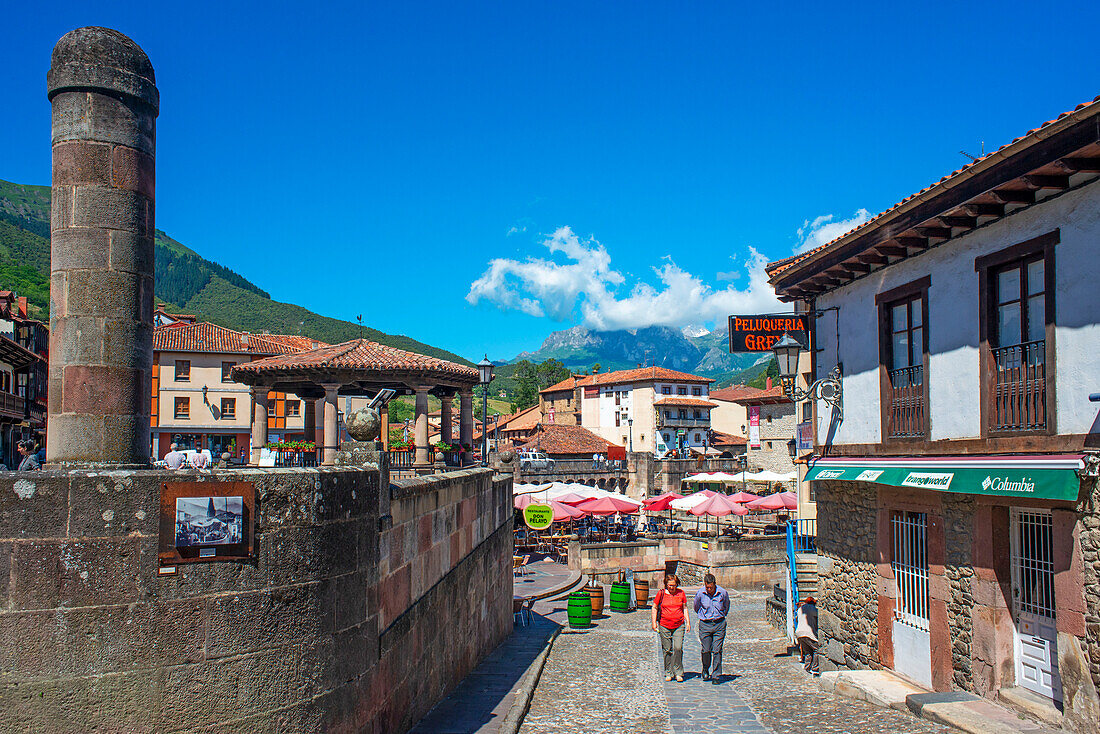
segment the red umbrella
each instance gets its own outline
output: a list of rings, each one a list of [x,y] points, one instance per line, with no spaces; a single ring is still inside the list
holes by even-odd
[[[729,496],[728,499],[733,502],[740,503],[747,503],[759,499],[759,496],[754,494],[742,491],[741,491]]]
[[[514,506],[516,510],[521,510],[531,504],[545,504],[547,500],[538,498],[533,494],[522,494],[516,496],[514,500]]]
[[[553,510],[553,522],[561,522],[571,520],[585,516],[586,513],[582,510],[560,502],[560,501],[553,500],[549,503]]]
[[[746,507],[752,510],[778,510],[783,509],[792,510],[797,509],[798,504],[797,497],[794,492],[781,492],[746,503]]]
[[[730,501],[730,499],[721,495],[716,495],[707,499],[691,508],[689,511],[692,515],[699,516],[706,515],[714,517],[722,517],[730,514],[739,515],[746,515],[749,511],[740,504]]]
[[[566,504],[575,505],[592,498],[574,493],[566,493],[555,498],[556,501]]]
[[[629,502],[612,497],[601,497],[599,498],[592,498],[575,506],[579,509],[582,510],[587,514],[597,516],[607,516],[619,513],[634,513],[638,512],[638,505],[632,502]]]
[[[645,509],[648,511],[663,511],[669,509],[669,503],[674,500],[682,498],[684,496],[673,492],[668,492],[645,502]]]

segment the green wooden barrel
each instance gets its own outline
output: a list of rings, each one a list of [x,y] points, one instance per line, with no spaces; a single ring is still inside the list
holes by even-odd
[[[578,591],[570,594],[568,598],[567,613],[569,626],[572,628],[586,628],[590,626],[592,613],[591,601],[591,597],[589,593],[585,591]]]
[[[610,610],[618,612],[625,612],[629,611],[630,605],[630,585],[627,583],[613,583],[610,592]]]

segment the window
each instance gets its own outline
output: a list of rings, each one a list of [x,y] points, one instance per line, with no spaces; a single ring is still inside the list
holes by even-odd
[[[661,390],[662,394],[667,395],[671,395],[671,387],[669,386],[662,386]]]
[[[686,396],[687,394],[687,387],[683,386],[681,386],[677,388],[678,394],[682,396]]]
[[[221,419],[235,419],[235,406],[236,398],[222,398],[220,402],[221,414]]]
[[[224,383],[229,383],[234,381],[231,378],[231,370],[236,366],[236,362],[226,361],[221,362],[221,381]]]
[[[765,447],[768,451],[772,449],[772,441],[766,441],[765,443]]]
[[[189,419],[189,405],[190,399],[187,397],[174,397],[174,419],[185,420]]]
[[[882,397],[882,431],[886,440],[909,439],[921,439],[927,435],[927,386],[925,373],[928,341],[927,316],[930,278],[926,277],[876,296],[880,321],[880,390]]]
[[[288,400],[286,403],[286,415],[289,417],[297,417],[301,415],[301,400]]]
[[[617,411],[615,414],[615,425],[620,427],[621,423],[621,419],[620,415]]]
[[[615,395],[615,405],[617,406],[621,404],[621,399],[622,393],[616,390]]]
[[[666,433],[664,434],[663,435],[663,439],[666,444],[671,440],[670,435],[671,434]]]
[[[269,398],[267,409],[268,415],[270,417],[276,417],[276,399]]]
[[[687,413],[686,409],[680,409],[679,412],[679,418],[682,419],[686,419],[687,417]]]
[[[702,415],[700,410],[696,409],[693,416],[696,420],[698,420],[702,419]]]
[[[984,305],[980,313],[980,328],[983,358],[981,370],[983,430],[1001,433],[1040,432],[1054,431],[1054,427],[1048,419],[1047,406],[1053,404],[1053,381],[1046,378],[1053,354],[1047,335],[1055,320],[1054,248],[1059,240],[1059,230],[976,259],[975,266],[979,273],[979,289]]]
[[[190,360],[175,360],[175,367],[174,378],[176,382],[189,381],[190,379],[190,370],[191,364]]]
[[[702,394],[702,388],[698,386],[692,388],[692,395],[695,396],[701,396]]]
[[[695,433],[694,436],[694,441],[697,443],[701,442],[701,436],[699,433]]]
[[[812,421],[812,404],[810,401],[802,402],[802,421]]]
[[[664,413],[664,417],[667,419],[671,419],[671,411],[669,410],[665,410]]]

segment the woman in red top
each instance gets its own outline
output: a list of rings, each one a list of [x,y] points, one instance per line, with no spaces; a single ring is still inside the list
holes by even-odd
[[[686,593],[679,589],[679,579],[674,573],[665,576],[665,588],[658,592],[653,604],[652,629],[658,632],[664,656],[665,681],[671,681],[674,676],[678,682],[682,682],[684,673],[682,661],[684,633],[690,630],[690,618],[686,611],[687,602]]]

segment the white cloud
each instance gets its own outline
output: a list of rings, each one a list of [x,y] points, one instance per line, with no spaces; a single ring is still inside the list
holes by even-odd
[[[741,271],[734,270],[732,271],[720,272],[716,273],[716,279],[722,281],[731,281],[739,279],[742,275]]]
[[[611,259],[605,248],[593,238],[581,239],[566,225],[544,239],[542,243],[557,260],[529,257],[525,260],[493,259],[483,274],[473,283],[466,298],[469,303],[476,304],[483,299],[506,309],[518,310],[534,316],[548,316],[560,322],[576,318],[584,325],[595,330],[629,329],[657,325],[681,327],[691,324],[722,322],[730,314],[786,310],[778,302],[763,270],[768,259],[752,248],[744,264],[747,281],[744,288],[713,288],[666,257],[663,264],[653,269],[657,284],[635,281],[627,294],[621,292],[627,284],[626,277],[611,267]]]
[[[527,225],[521,226],[514,226],[510,227],[506,234],[506,237],[509,237],[515,234],[525,233],[527,230]]]
[[[850,219],[835,220],[835,215],[831,214],[819,216],[812,221],[805,220],[803,226],[798,229],[798,244],[795,249],[795,253],[802,253],[827,243],[846,233],[868,221],[871,217],[870,211],[860,207]]]

